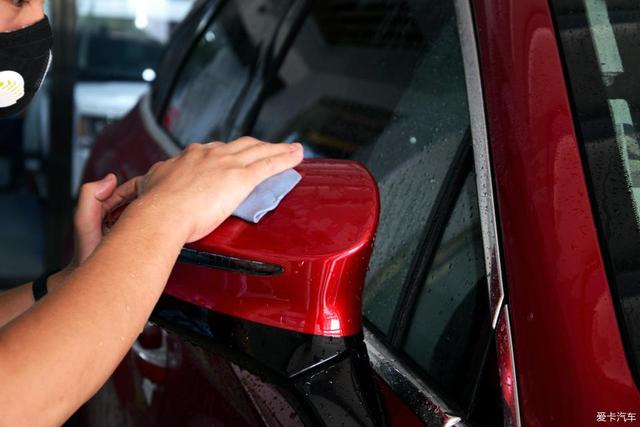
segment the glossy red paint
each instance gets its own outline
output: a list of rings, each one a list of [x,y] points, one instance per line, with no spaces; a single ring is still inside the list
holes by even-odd
[[[640,413],[640,395],[633,381],[625,355],[606,277],[583,172],[554,29],[546,0],[474,0],[480,56],[501,225],[506,277],[514,338],[515,361],[523,426],[577,426],[596,425],[596,412],[623,411]]]
[[[266,215],[257,225],[232,217],[206,238],[189,246],[199,250],[280,265],[285,272],[276,276],[256,276],[178,263],[174,269],[165,292],[173,296],[228,315],[272,326],[311,334],[331,336],[347,336],[361,332],[361,293],[378,217],[379,204],[376,184],[364,167],[352,161],[316,160],[305,162],[297,168],[304,178],[286,197],[275,211]]]
[[[349,336],[359,333],[362,328],[361,293],[379,215],[379,198],[375,180],[363,166],[355,162],[335,160],[307,160],[297,168],[303,177],[301,181],[285,198],[274,212],[268,214],[256,225],[231,217],[207,237],[188,246],[203,251],[245,259],[276,264],[284,268],[284,273],[274,276],[261,276],[244,274],[179,263],[175,266],[164,293],[212,310],[247,320],[294,331],[324,336]],[[144,167],[132,174],[128,171],[120,172],[128,177],[145,171]]]

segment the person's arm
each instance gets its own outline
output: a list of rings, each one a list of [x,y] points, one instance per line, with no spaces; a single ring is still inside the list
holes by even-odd
[[[32,282],[4,291],[0,293],[0,328],[33,306],[35,302],[32,289],[33,283]],[[51,292],[61,286],[69,272],[65,269],[49,276],[47,283],[48,291]]]
[[[85,184],[81,187],[78,200],[78,205],[74,217],[74,237],[75,245],[73,259],[67,267],[57,273],[51,275],[47,281],[48,292],[53,292],[61,286],[73,270],[82,263],[93,251],[102,239],[102,220],[105,214],[103,203],[110,199],[113,194],[117,184],[116,178],[112,173],[101,180]],[[0,328],[33,306],[35,302],[32,288],[33,282],[0,293]]]
[[[225,220],[258,183],[270,176],[294,166],[301,161],[302,151],[299,145],[272,145],[245,138],[227,145],[217,144],[188,148],[183,155],[155,167],[144,177],[124,186],[115,198],[128,199],[133,191],[139,196],[124,212],[116,225],[88,259],[71,274],[62,287],[0,330],[0,414],[7,425],[53,425],[62,423],[105,382],[142,330],[163,289],[182,246],[205,236]]]

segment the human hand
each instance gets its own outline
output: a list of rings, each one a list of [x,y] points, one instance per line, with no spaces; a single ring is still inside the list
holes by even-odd
[[[108,211],[104,209],[103,204],[113,193],[117,185],[117,178],[112,174],[107,174],[102,180],[86,183],[81,186],[77,207],[74,216],[74,252],[73,257],[68,265],[60,271],[49,276],[47,283],[49,291],[53,291],[61,286],[75,269],[79,266],[91,255],[102,240],[102,223],[105,216]]]
[[[227,144],[217,142],[206,144],[192,144],[177,157],[155,164],[146,175],[134,178],[117,188],[104,204],[105,211],[110,211],[132,200],[133,210],[138,212],[145,211],[147,219],[166,224],[180,233],[185,243],[196,241],[210,233],[230,215],[258,184],[271,176],[296,166],[304,158],[301,144],[270,144],[247,136]]]
[[[117,185],[117,180],[114,174],[107,174],[102,180],[83,184],[80,190],[77,208],[74,217],[74,257],[69,267],[74,268],[81,264],[91,255],[102,239],[102,222],[105,215],[108,211],[103,205],[105,201],[111,197]]]

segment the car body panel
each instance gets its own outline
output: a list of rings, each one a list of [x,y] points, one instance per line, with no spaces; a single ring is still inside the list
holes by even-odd
[[[600,250],[560,58],[557,39],[547,2],[543,0],[474,0],[476,20],[500,219],[502,229],[504,258],[514,340],[515,362],[518,372],[519,403],[524,425],[548,425],[581,426],[596,424],[597,412],[640,412],[640,395],[633,381],[623,347]]]

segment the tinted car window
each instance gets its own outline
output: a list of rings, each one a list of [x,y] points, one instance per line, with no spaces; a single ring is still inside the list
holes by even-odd
[[[364,295],[365,316],[383,333],[388,332],[398,296],[409,273],[429,215],[448,169],[469,125],[464,75],[453,8],[450,2],[430,3],[399,1],[317,1],[313,3],[281,64],[256,96],[255,108],[247,113],[249,118],[256,117],[247,128],[256,137],[272,141],[298,141],[303,143],[306,157],[348,158],[364,163],[377,179],[381,197],[381,216]]]
[[[214,140],[226,140],[228,131],[233,125],[234,114],[256,74],[271,39],[275,36],[279,20],[290,8],[291,1],[270,1],[245,0],[226,2],[193,48],[187,60],[175,79],[173,92],[163,116],[163,125],[180,145],[185,146],[190,143]]]
[[[410,321],[403,349],[432,379],[437,385],[458,402],[467,403],[471,391],[468,387],[476,375],[489,341],[486,331],[490,328],[483,248],[475,176],[472,171],[466,179],[433,257]]]

